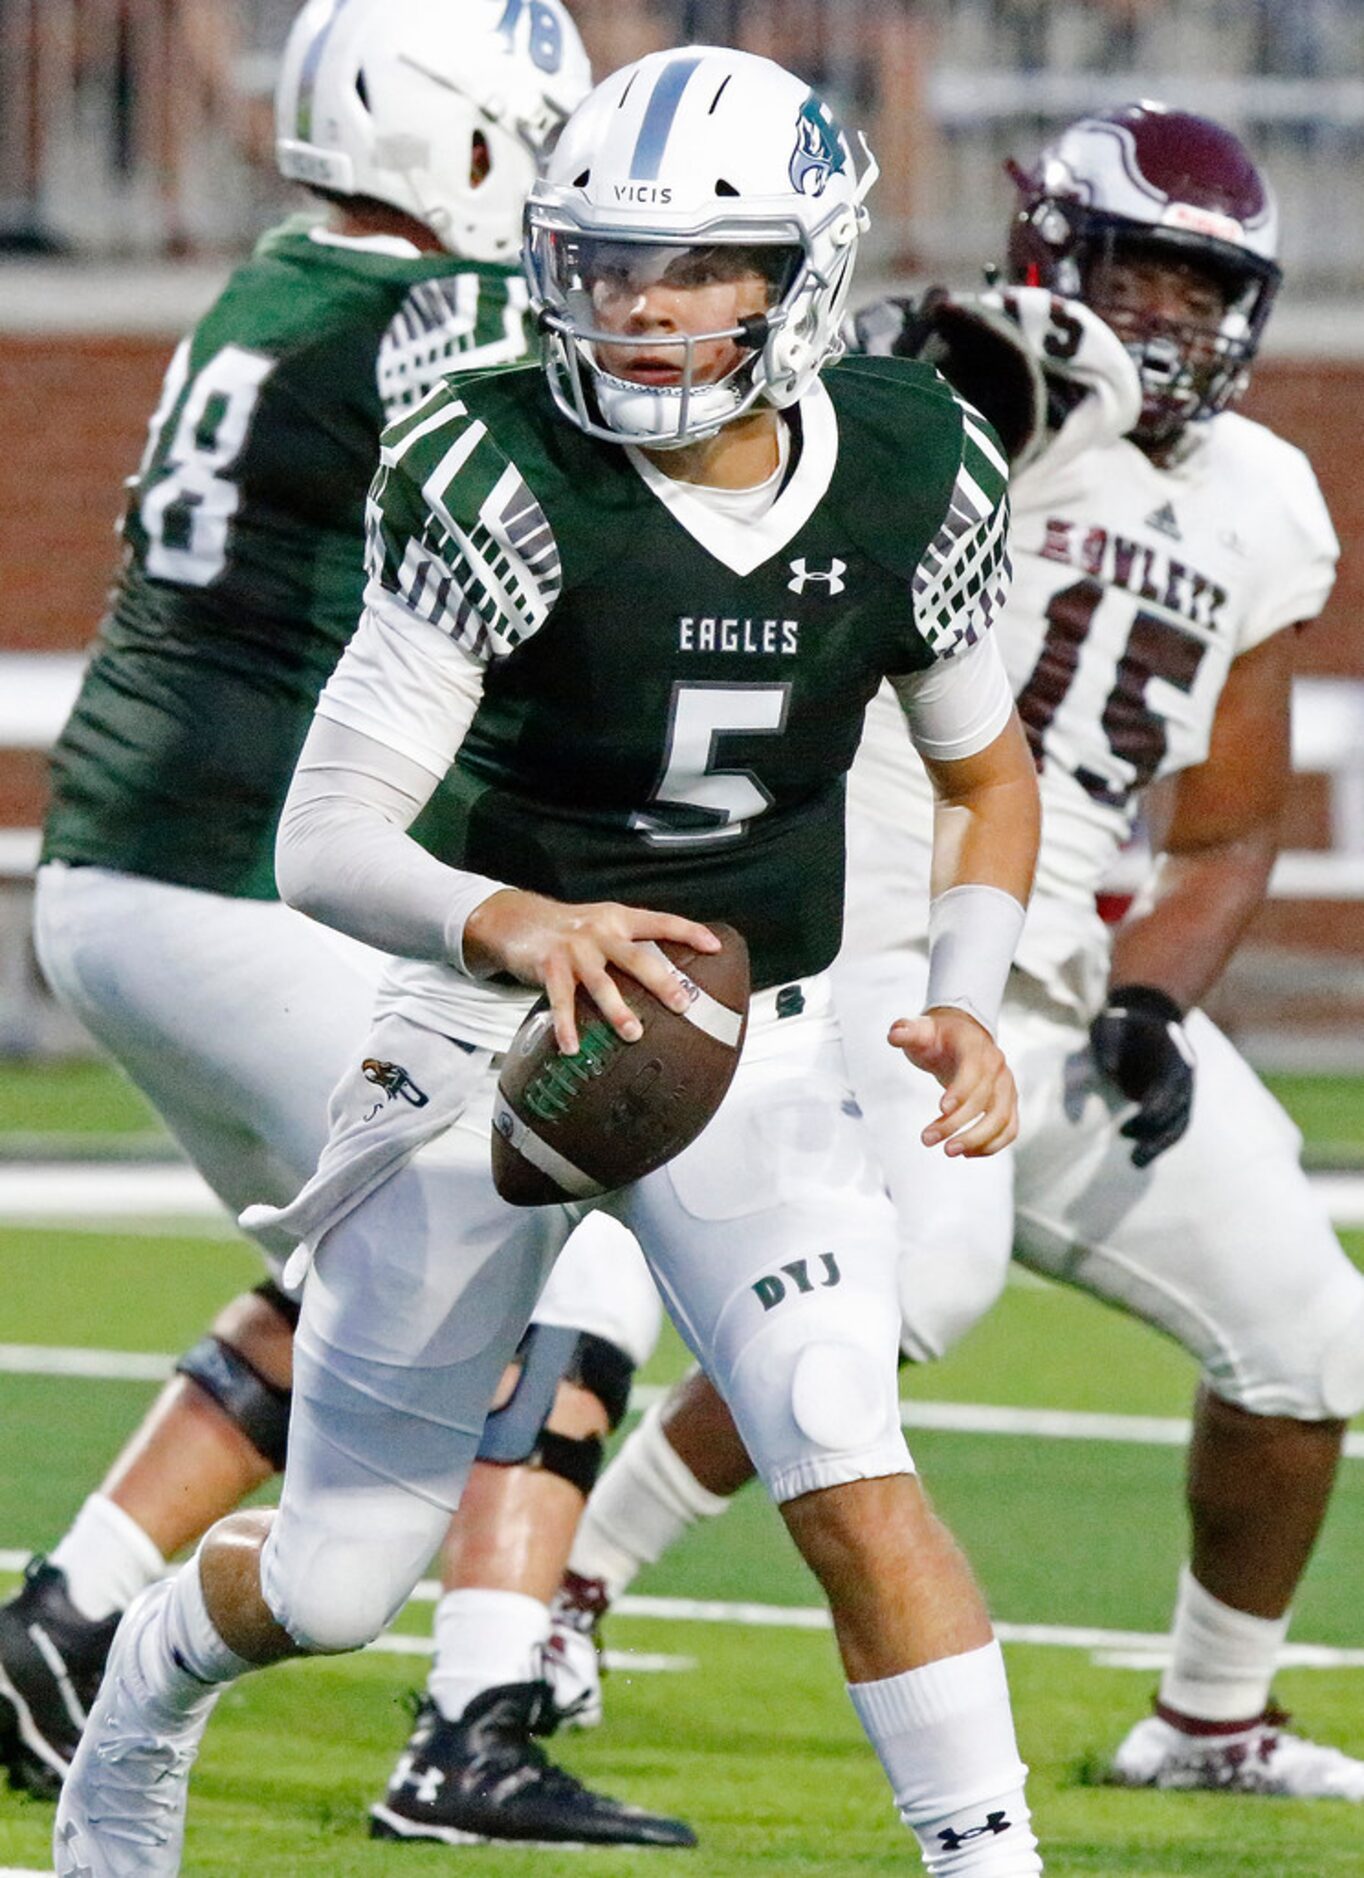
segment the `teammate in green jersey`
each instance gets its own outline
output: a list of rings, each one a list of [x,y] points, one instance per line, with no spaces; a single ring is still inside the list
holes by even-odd
[[[284,811],[276,860],[290,901],[396,953],[363,1054],[396,1065],[422,1101],[377,1101],[360,1053],[333,1097],[332,1132],[315,1177],[290,1207],[251,1216],[299,1238],[306,1266],[288,1462],[279,1514],[237,1514],[129,1611],[58,1809],[57,1872],[166,1878],[178,1870],[189,1768],[219,1688],[254,1665],[363,1643],[412,1588],[472,1465],[484,1410],[570,1222],[558,1208],[511,1209],[491,1186],[487,1132],[498,1054],[542,985],[564,1050],[577,1048],[571,1000],[582,985],[627,1044],[639,1030],[606,971],[613,962],[681,1009],[688,994],[651,940],[715,945],[703,919],[723,915],[748,928],[757,985],[744,1054],[727,1100],[691,1149],[603,1203],[640,1238],[683,1334],[725,1391],[759,1467],[829,1596],[853,1700],[932,1871],[1017,1878],[1039,1872],[999,1651],[968,1569],[919,1491],[898,1423],[894,1221],[847,1088],[824,968],[837,945],[842,871],[842,783],[869,696],[889,674],[940,794],[928,1009],[893,1025],[891,1039],[945,1087],[924,1139],[954,1154],[991,1153],[1015,1133],[1013,1082],[990,1033],[1030,882],[1038,825],[1036,781],[988,628],[1007,587],[1003,464],[991,433],[925,368],[877,363],[819,373],[833,355],[868,183],[826,105],[791,75],[752,55],[691,47],[618,72],[574,116],[529,211],[531,274],[550,342],[549,369],[454,380],[388,433],[373,493],[366,614],[320,701]],[[443,1782],[421,1759],[441,1721],[428,1716],[390,1810],[393,1831],[439,1822]],[[448,795],[412,840],[408,832],[448,776]]]
[[[330,1089],[367,1024],[380,958],[301,918],[277,900],[272,854],[278,811],[320,687],[354,626],[363,585],[363,507],[384,423],[414,408],[448,369],[499,366],[525,356],[527,291],[516,262],[523,197],[558,124],[587,89],[586,55],[560,6],[495,0],[317,0],[300,15],[286,51],[279,96],[280,166],[332,202],[327,221],[300,219],[268,234],[175,355],[124,518],[125,565],[78,703],[61,739],[38,893],[37,941],[52,984],[156,1104],[210,1183],[234,1213],[252,1198],[293,1195],[317,1159]],[[66,1769],[120,1612],[177,1552],[283,1463],[295,1303],[271,1282],[229,1306],[194,1350],[49,1559],[34,1561],[22,1593],[0,1612],[0,1750],[16,1782],[50,1794]],[[610,1267],[611,1306],[590,1316],[561,1405],[544,1405],[574,1481],[540,1478],[521,1498],[560,1493],[578,1507],[608,1419],[622,1410],[632,1364],[647,1351],[660,1308],[652,1285],[623,1233],[608,1221],[576,1255]],[[688,1837],[680,1826],[592,1796],[550,1766],[524,1729],[519,1805],[572,1811],[562,1836]],[[467,1673],[466,1639],[443,1612],[437,1667]],[[533,1454],[539,1421],[509,1458]]]

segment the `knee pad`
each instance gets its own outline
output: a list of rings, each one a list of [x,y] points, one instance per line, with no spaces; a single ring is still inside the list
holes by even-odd
[[[589,1390],[603,1405],[611,1431],[618,1427],[628,1405],[633,1369],[629,1357],[615,1345],[590,1333],[537,1323],[528,1329],[516,1351],[522,1369],[509,1399],[487,1416],[477,1455],[478,1460],[499,1465],[532,1465],[559,1476],[587,1495],[595,1482],[604,1455],[601,1437],[570,1438],[547,1427],[561,1380]]]
[[[365,1483],[339,1476],[318,1494],[306,1493],[289,1509],[288,1486],[261,1552],[261,1590],[264,1601],[277,1622],[301,1649],[313,1654],[339,1654],[363,1648],[383,1631],[402,1607],[438,1545],[449,1515],[409,1494],[398,1493],[386,1482]]]
[[[828,1451],[857,1450],[873,1443],[885,1431],[885,1383],[868,1364],[868,1352],[854,1343],[833,1340],[809,1343],[798,1353],[791,1373],[790,1402],[793,1421],[810,1442]]]
[[[253,1288],[252,1295],[258,1297],[269,1306],[284,1320],[291,1330],[297,1330],[301,1312],[301,1300],[286,1293],[270,1278]]]
[[[209,1334],[183,1355],[175,1366],[175,1373],[187,1376],[204,1390],[275,1472],[283,1469],[285,1462],[291,1393],[268,1382],[242,1353],[220,1336]]]
[[[817,1321],[812,1312],[773,1305],[769,1318],[744,1342],[728,1378],[718,1378],[749,1451],[774,1497],[780,1501],[817,1488],[878,1474],[908,1471],[911,1466],[899,1422],[895,1326],[887,1311],[870,1312],[867,1299],[855,1296],[838,1301],[822,1300]]]
[[[361,1649],[378,1637],[392,1617],[381,1575],[358,1569],[345,1546],[337,1546],[317,1556],[304,1582],[284,1588],[273,1585],[263,1573],[263,1593],[271,1614],[301,1650],[318,1655],[340,1654]]]
[[[1359,1295],[1344,1301],[1329,1299],[1297,1323],[1279,1327],[1273,1336],[1263,1339],[1257,1360],[1247,1375],[1205,1370],[1204,1383],[1216,1396],[1252,1414],[1288,1418],[1305,1422],[1350,1420],[1364,1408],[1364,1286],[1357,1287]]]

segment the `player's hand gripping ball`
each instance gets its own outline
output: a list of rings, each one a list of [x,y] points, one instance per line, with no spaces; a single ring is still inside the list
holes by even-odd
[[[722,950],[707,955],[665,940],[659,946],[690,991],[685,1011],[671,1011],[637,980],[612,967],[611,976],[644,1030],[633,1044],[623,1041],[580,987],[574,1007],[580,1047],[574,1056],[563,1056],[556,1043],[548,1000],[542,998],[526,1018],[503,1059],[493,1116],[492,1171],[498,1193],[512,1204],[534,1206],[588,1198],[625,1186],[660,1167],[692,1142],[716,1111],[734,1075],[746,1028],[750,983],[748,952],[741,934],[727,925],[710,923]]]

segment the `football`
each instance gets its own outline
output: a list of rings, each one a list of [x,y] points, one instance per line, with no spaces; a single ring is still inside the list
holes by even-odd
[[[626,1185],[663,1165],[691,1142],[715,1113],[732,1079],[746,1030],[750,981],[747,947],[733,927],[711,924],[722,945],[717,953],[698,953],[689,946],[661,941],[659,947],[689,990],[689,1006],[677,1013],[660,1002],[637,980],[613,968],[612,976],[644,1030],[637,1042],[624,1043],[580,987],[575,1007],[580,1049],[569,1057],[558,1050],[547,998],[542,998],[524,1021],[503,1060],[493,1111],[492,1172],[499,1195],[512,1204],[535,1206],[589,1198]]]

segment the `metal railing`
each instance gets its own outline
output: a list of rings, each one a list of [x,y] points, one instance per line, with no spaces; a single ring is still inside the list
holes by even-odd
[[[1158,96],[1223,117],[1246,135],[1274,178],[1285,206],[1286,264],[1302,283],[1342,292],[1364,280],[1364,0],[570,0],[600,73],[651,48],[691,40],[733,43],[778,57],[822,85],[874,141],[885,177],[874,198],[876,260],[942,271],[972,264],[995,250],[1008,194],[998,171],[1005,154],[1029,154],[1047,133],[1084,109],[1138,95]],[[0,237],[12,247],[53,243],[92,253],[135,255],[238,248],[290,198],[272,170],[269,98],[275,64],[297,0],[0,0]]]

